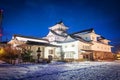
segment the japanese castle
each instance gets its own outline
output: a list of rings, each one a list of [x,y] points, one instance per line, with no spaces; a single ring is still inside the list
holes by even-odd
[[[47,35],[45,37],[41,38],[29,37],[31,36],[17,35],[18,34],[13,35],[11,40],[7,43],[10,44],[15,48],[16,48],[21,45],[26,44],[28,49],[30,49],[34,52],[32,52],[32,56],[33,56],[35,60],[37,58],[36,54],[37,56],[36,50],[37,52],[38,47],[40,47],[41,53],[41,58],[47,59],[50,54],[55,60],[63,59],[70,60],[68,59],[75,60],[79,60],[83,59],[92,60],[103,60],[108,58],[112,58],[112,54],[111,50],[112,46],[108,44],[111,41],[98,34],[96,34],[93,28],[79,31],[80,32],[75,32],[71,34],[68,34],[67,31],[69,28],[67,26],[66,27],[62,21],[58,22],[58,23],[51,27],[49,27],[49,31]]]

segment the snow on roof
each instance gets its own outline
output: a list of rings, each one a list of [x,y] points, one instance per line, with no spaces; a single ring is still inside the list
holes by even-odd
[[[10,44],[24,44],[26,42],[19,41],[15,39],[12,39],[12,40],[7,43]]]
[[[111,41],[102,36],[100,36],[99,38],[98,36],[98,41],[102,40],[106,40],[110,42]]]
[[[72,33],[73,34],[84,33],[90,33],[95,31],[93,30],[95,29],[92,28],[88,29],[76,32]]]
[[[76,41],[76,39],[72,38],[70,35],[68,36],[67,37],[64,41],[65,42],[69,42]]]
[[[46,39],[38,38],[31,36],[25,36],[17,34],[12,35],[15,37],[21,37],[33,39],[44,40],[49,41]]]
[[[29,41],[27,41],[26,44],[31,45],[39,45],[46,46],[57,47],[61,47],[59,46],[47,43],[41,42]]]
[[[59,43],[65,43],[69,42],[80,41],[85,43],[92,44],[91,41],[87,41],[78,36],[74,35],[68,35],[64,41],[59,41]]]
[[[67,37],[67,34],[63,35],[59,34],[52,30],[50,30],[53,34],[63,37]]]
[[[91,41],[87,41],[82,38],[82,37],[75,35],[71,34],[70,36],[75,39],[80,41],[83,42],[87,43],[92,44]]]
[[[29,41],[27,40],[32,41],[42,42],[49,43],[49,41],[47,39],[37,38],[29,36],[16,35],[15,36],[14,34],[13,39],[16,39],[22,41]]]

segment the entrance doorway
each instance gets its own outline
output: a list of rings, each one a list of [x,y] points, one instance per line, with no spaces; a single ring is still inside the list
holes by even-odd
[[[83,53],[83,58],[87,60],[88,61],[93,61],[94,60],[93,57],[93,53],[85,53],[84,55]]]

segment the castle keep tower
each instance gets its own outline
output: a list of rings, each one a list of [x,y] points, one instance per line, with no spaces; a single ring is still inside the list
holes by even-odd
[[[49,28],[49,32],[47,36],[48,37],[44,37],[47,39],[51,42],[56,41],[64,41],[67,36],[67,31],[68,27],[65,26],[61,20],[60,22],[59,22],[55,25]]]

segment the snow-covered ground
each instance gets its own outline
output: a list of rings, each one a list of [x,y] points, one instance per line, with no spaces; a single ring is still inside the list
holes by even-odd
[[[12,65],[4,63],[4,62],[0,64],[0,80],[120,80],[120,61],[116,61],[112,62],[73,62],[69,63],[59,62],[53,62],[49,64],[24,64]]]

